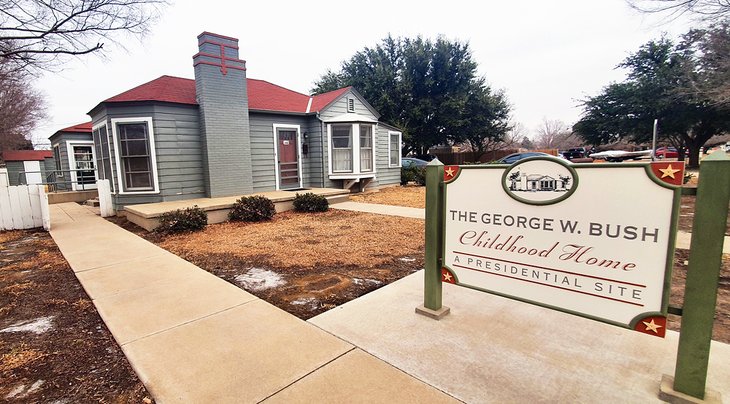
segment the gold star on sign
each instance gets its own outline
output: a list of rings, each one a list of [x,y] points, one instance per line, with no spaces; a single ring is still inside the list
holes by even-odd
[[[445,171],[445,172],[449,177],[453,177],[455,173],[454,169],[452,167],[448,167]]]
[[[453,277],[452,276],[452,275],[447,272],[444,272],[443,275],[444,281],[451,282]]]
[[[659,330],[657,330],[663,326],[660,325],[655,323],[653,318],[650,322],[643,321],[642,323],[646,326],[646,331],[650,331],[649,330],[657,334]]]
[[[682,170],[678,169],[674,169],[670,164],[664,169],[659,169],[659,171],[663,173],[662,174],[661,178],[669,177],[673,179],[675,179],[675,175],[674,174]]]

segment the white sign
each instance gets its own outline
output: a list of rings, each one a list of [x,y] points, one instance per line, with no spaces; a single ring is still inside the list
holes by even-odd
[[[553,159],[524,160],[509,167],[446,167],[444,255],[444,281],[491,292],[624,326],[632,326],[643,319],[666,314],[665,302],[667,271],[671,262],[673,221],[676,216],[676,187],[661,182],[648,166],[633,164],[571,166]]]

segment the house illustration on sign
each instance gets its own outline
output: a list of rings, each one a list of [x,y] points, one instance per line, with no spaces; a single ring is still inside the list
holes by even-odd
[[[379,121],[379,114],[355,88],[348,87],[317,95],[305,95],[262,80],[247,78],[246,61],[239,59],[238,39],[203,31],[198,37],[199,52],[193,56],[194,79],[163,76],[102,101],[91,109],[91,129],[87,144],[74,133],[59,131],[51,141],[61,160],[72,165],[80,163],[68,157],[74,148],[90,147],[97,178],[110,180],[114,208],[119,210],[128,205],[212,197],[242,195],[266,191],[304,189],[310,187],[350,189],[354,191],[400,183],[401,132],[395,127]]]
[[[547,191],[554,192],[565,192],[570,190],[571,177],[565,176],[557,175],[558,178],[543,174],[528,174],[517,171],[509,175],[510,184],[508,188],[512,191],[539,192],[543,192]]]

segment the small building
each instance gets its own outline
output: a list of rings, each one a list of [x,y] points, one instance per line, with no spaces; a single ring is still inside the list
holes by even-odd
[[[198,36],[199,52],[193,56],[194,80],[168,76],[163,76],[102,101],[91,109],[93,156],[98,178],[110,180],[113,202],[117,210],[127,205],[211,197],[241,195],[267,191],[305,189],[311,187],[350,189],[354,191],[400,183],[401,132],[397,128],[379,121],[379,114],[356,89],[349,87],[318,95],[302,94],[262,80],[247,78],[246,61],[239,59],[238,39],[205,32]]]
[[[550,191],[568,191],[567,187],[568,183],[562,179],[556,179],[552,176],[541,174],[518,174],[511,178],[510,189],[514,191],[527,191],[531,192]]]
[[[50,150],[12,150],[3,152],[3,159],[6,165],[8,185],[13,186],[19,185],[42,184],[47,183],[47,176],[52,173],[55,166],[53,155]]]
[[[53,190],[82,190],[95,189],[97,177],[95,167],[97,155],[91,133],[92,126],[90,121],[61,129],[49,137],[51,144],[55,164],[53,175],[49,177],[47,181]]]

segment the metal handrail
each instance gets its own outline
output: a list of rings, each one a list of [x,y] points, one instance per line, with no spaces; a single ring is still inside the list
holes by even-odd
[[[43,173],[47,174],[44,180],[40,184],[48,186],[48,192],[55,192],[65,188],[62,190],[73,190],[73,183],[80,187],[82,191],[87,189],[88,186],[93,184],[95,185],[98,172],[97,168],[92,169],[57,170],[37,171],[22,171],[18,172],[18,184],[23,185],[27,185],[27,174],[41,174],[41,178],[43,179]],[[76,180],[72,180],[71,172],[76,172]],[[86,174],[91,171],[95,172],[93,176]],[[89,179],[94,179],[90,184],[88,181]],[[63,185],[63,187],[59,187],[59,185]],[[65,176],[67,172],[69,175]]]

